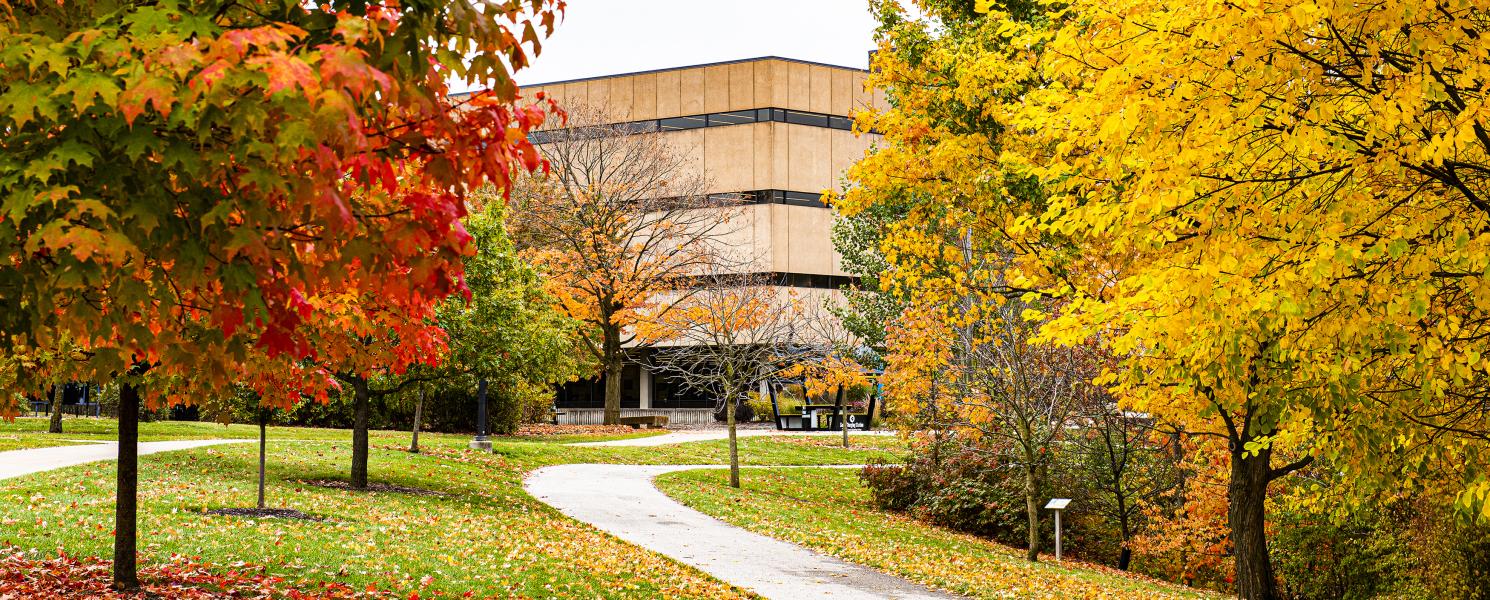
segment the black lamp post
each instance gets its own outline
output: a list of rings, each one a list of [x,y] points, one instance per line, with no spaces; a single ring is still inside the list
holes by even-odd
[[[488,382],[484,378],[479,380],[478,387],[478,412],[477,435],[469,443],[470,448],[489,452],[492,448],[492,443],[488,437],[487,426],[487,392]]]

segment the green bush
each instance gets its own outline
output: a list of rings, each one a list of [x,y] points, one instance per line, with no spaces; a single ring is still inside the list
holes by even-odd
[[[1490,528],[1465,522],[1442,504],[1421,498],[1409,498],[1369,505],[1335,518],[1299,507],[1299,503],[1284,500],[1274,503],[1269,517],[1275,526],[1269,544],[1281,589],[1287,597],[1301,600],[1381,597],[1474,600],[1490,599]]]
[[[871,465],[861,471],[861,476],[876,505],[886,509],[907,512],[919,519],[942,526],[992,538],[1013,545],[1026,543],[1027,524],[1022,474],[1001,457],[1002,449],[952,441],[934,453],[922,451],[911,457],[903,467]]]

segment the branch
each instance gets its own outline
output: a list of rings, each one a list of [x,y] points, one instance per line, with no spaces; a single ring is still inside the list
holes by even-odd
[[[1282,477],[1307,466],[1314,461],[1314,456],[1311,455],[1279,468],[1269,470],[1267,477],[1268,482]]]

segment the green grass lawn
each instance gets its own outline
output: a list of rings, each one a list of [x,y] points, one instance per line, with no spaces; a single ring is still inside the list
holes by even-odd
[[[371,480],[441,492],[443,496],[350,492],[311,486],[302,481],[347,478],[351,432],[342,429],[270,428],[268,497],[270,506],[297,509],[326,519],[318,522],[203,515],[210,509],[251,506],[255,499],[257,444],[243,443],[141,457],[140,547],[144,563],[165,562],[175,553],[228,568],[259,569],[290,580],[337,581],[359,588],[371,585],[407,598],[409,593],[541,598],[745,597],[744,593],[688,567],[624,543],[560,515],[523,492],[520,481],[526,472],[545,465],[580,462],[613,462],[645,464],[714,464],[728,460],[724,441],[641,448],[592,448],[568,446],[547,438],[495,438],[493,454],[468,451],[466,435],[421,434],[422,454],[407,454],[408,432],[372,432]],[[111,555],[114,464],[101,462],[0,481],[0,543],[40,554]],[[835,438],[742,438],[741,455],[747,464],[841,464],[890,459],[905,450],[896,438],[863,436],[850,451],[835,447]],[[13,447],[36,447],[64,439],[113,439],[113,421],[69,418],[60,437],[45,434],[45,419],[0,423],[0,437]],[[257,438],[254,426],[162,422],[141,424],[141,439]]]
[[[1025,562],[1022,552],[988,540],[924,524],[904,516],[875,509],[854,469],[751,469],[742,473],[742,490],[728,487],[726,472],[717,468],[669,473],[657,478],[658,487],[684,504],[738,526],[916,581],[977,598],[1170,598],[1211,597],[1208,593],[1133,577],[1111,569],[1082,563]]]

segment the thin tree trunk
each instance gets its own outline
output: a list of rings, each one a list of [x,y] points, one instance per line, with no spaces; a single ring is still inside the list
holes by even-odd
[[[261,510],[265,508],[266,467],[267,426],[268,414],[266,409],[259,408],[259,448],[258,481],[258,492],[257,507]]]
[[[621,383],[623,363],[619,338],[620,332],[608,330],[603,333],[604,337],[605,369],[604,373],[605,387],[604,410],[603,425],[619,425],[621,397]]]
[[[1026,502],[1028,525],[1028,546],[1025,558],[1030,561],[1037,561],[1040,550],[1040,525],[1039,504],[1037,496],[1038,490],[1037,466],[1032,462],[1026,465],[1026,472],[1024,489]]]
[[[361,376],[354,376],[352,380],[354,392],[354,410],[353,453],[351,471],[351,485],[357,489],[366,489],[368,484],[368,466],[369,440],[368,425],[370,405],[369,391],[366,379]]]
[[[65,385],[57,385],[52,387],[52,398],[50,420],[48,432],[54,434],[63,434],[62,415],[63,402],[65,395]]]
[[[840,424],[842,432],[842,446],[846,449],[850,447],[849,436],[847,400],[845,394],[846,394],[844,386],[840,385],[838,389],[838,394],[837,401],[840,418]]]
[[[1131,526],[1125,494],[1119,491],[1116,498],[1119,519],[1121,547],[1117,566],[1119,570],[1127,571],[1130,565],[1131,555],[1130,541],[1132,533]]]
[[[137,572],[137,539],[138,431],[140,400],[137,389],[132,384],[123,384],[119,395],[118,418],[118,451],[116,489],[116,516],[112,588],[121,591],[135,591],[139,586]]]
[[[413,428],[410,448],[408,452],[415,453],[419,453],[419,435],[421,427],[422,408],[425,398],[425,393],[423,385],[420,385],[418,393],[413,421]]]
[[[1235,578],[1238,597],[1247,600],[1277,600],[1279,596],[1266,542],[1265,521],[1265,504],[1269,475],[1271,449],[1265,448],[1250,457],[1245,455],[1245,442],[1236,444],[1232,452],[1228,518],[1235,562]]]
[[[733,398],[726,398],[726,417],[729,439],[730,481],[730,486],[734,488],[740,488],[739,457],[736,430],[736,404]]]

